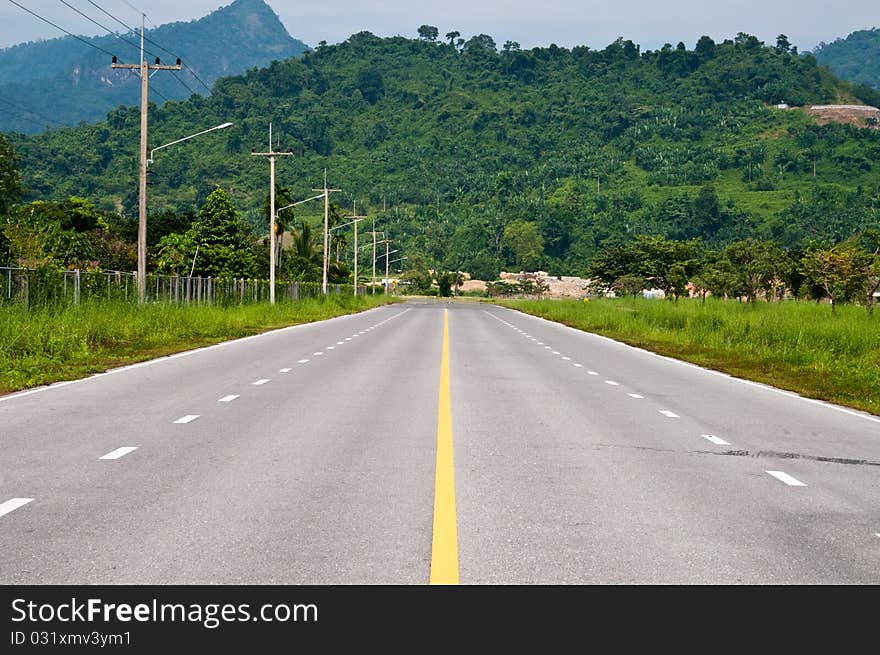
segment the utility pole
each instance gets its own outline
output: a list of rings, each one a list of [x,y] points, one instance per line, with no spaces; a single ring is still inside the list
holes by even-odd
[[[327,184],[327,176],[326,169],[324,169],[324,184],[323,189],[312,189],[312,191],[323,191],[325,203],[324,215],[323,256],[322,287],[322,292],[325,296],[328,292],[328,278],[329,256],[329,193],[334,192],[340,192],[342,189],[328,189]]]
[[[353,201],[353,215],[345,218],[352,218],[354,225],[354,268],[353,272],[354,290],[354,295],[357,296],[358,282],[358,224],[361,220],[365,220],[367,216],[358,216],[356,210],[356,201]]]
[[[386,239],[385,241],[386,249],[386,263],[385,282],[384,287],[385,285],[385,295],[388,295],[389,277],[389,253],[390,241]]]
[[[142,20],[140,46],[140,64],[119,64],[115,55],[110,66],[115,69],[137,70],[141,80],[141,125],[140,148],[139,191],[138,255],[137,283],[138,299],[140,304],[145,303],[146,287],[146,238],[147,224],[146,191],[148,156],[148,83],[151,70],[182,70],[181,59],[177,59],[176,65],[162,65],[157,57],[154,64],[148,64],[145,59],[144,52],[144,42],[145,14],[142,14]]]
[[[269,158],[270,166],[270,225],[269,229],[270,235],[270,304],[275,304],[275,193],[275,156],[292,156],[293,152],[275,152],[272,143],[272,125],[270,121],[269,128],[269,148],[268,152],[260,153],[252,152],[252,156],[265,156]]]

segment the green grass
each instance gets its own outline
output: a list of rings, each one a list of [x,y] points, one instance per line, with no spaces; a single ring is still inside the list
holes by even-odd
[[[597,334],[744,378],[766,383],[811,397],[849,406],[880,415],[880,313],[870,318],[863,307],[839,306],[835,315],[827,304],[799,302],[745,304],[708,299],[704,306],[699,300],[664,301],[639,299],[602,299],[586,302],[571,300],[508,300],[499,304]]]
[[[306,299],[295,302],[281,302],[272,307],[268,303],[227,307],[156,304],[139,307],[130,303],[97,301],[62,308],[25,310],[17,306],[0,306],[0,394],[59,381],[79,378],[114,367],[258,333],[277,328],[320,320],[364,310],[387,303],[386,297],[334,295],[325,299]]]

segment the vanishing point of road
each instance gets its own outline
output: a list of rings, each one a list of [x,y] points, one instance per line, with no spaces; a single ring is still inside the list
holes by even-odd
[[[425,301],[394,305],[324,322],[293,327],[112,371],[101,375],[0,398],[0,575],[4,584],[179,584],[674,583],[880,583],[880,418],[718,374],[493,305]]]

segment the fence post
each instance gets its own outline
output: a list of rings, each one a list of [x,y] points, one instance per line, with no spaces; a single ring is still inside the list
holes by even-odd
[[[74,304],[79,306],[80,302],[80,269],[75,269],[74,278]]]

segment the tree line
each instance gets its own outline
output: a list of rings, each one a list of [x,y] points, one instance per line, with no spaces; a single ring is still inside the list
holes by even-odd
[[[657,236],[640,235],[629,243],[604,249],[591,263],[589,272],[594,281],[594,289],[600,293],[612,291],[617,295],[641,295],[645,289],[659,289],[669,298],[712,295],[720,298],[754,302],[758,300],[777,301],[787,297],[803,299],[829,299],[833,310],[839,303],[854,302],[862,304],[872,314],[880,288],[880,230],[867,230],[834,246],[815,242],[803,249],[784,250],[775,242],[750,238],[730,244],[718,250],[705,249],[698,239],[679,241]]]

